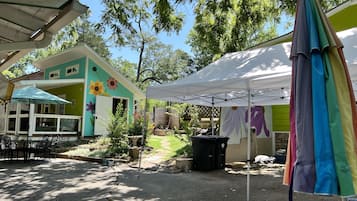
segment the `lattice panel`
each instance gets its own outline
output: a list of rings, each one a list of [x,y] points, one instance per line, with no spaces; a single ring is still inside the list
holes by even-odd
[[[209,118],[211,117],[211,113],[212,113],[211,107],[205,106],[195,106],[198,108],[199,118]],[[214,112],[214,116],[215,118],[219,117],[220,112],[220,108],[215,107],[213,111]],[[190,111],[186,110],[184,116],[185,116],[189,118],[190,114],[188,114],[189,112]]]

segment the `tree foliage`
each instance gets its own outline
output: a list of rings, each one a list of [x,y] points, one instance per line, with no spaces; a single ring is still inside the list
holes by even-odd
[[[200,66],[204,66],[211,62],[214,59],[220,58],[225,53],[230,52],[239,51],[272,37],[276,36],[275,26],[279,19],[278,17],[280,13],[277,5],[270,0],[247,0],[225,1],[216,1],[212,0],[206,1],[201,0],[197,2],[195,9],[195,23],[189,37],[189,42]]]
[[[97,54],[109,61],[111,56],[108,46],[102,36],[102,35],[98,34],[97,30],[95,29],[95,25],[88,20],[90,13],[88,12],[78,18],[62,29],[56,34],[51,43],[47,48],[42,49],[35,51],[37,58],[41,58],[56,54],[62,51],[76,46],[76,45],[84,43],[94,50]]]
[[[156,41],[149,44],[145,53],[143,57],[143,69],[141,73],[142,78],[141,81],[140,86],[143,90],[150,84],[158,83],[162,83],[170,81],[176,80],[187,75],[192,73],[194,70],[193,62],[191,56],[185,52],[181,50],[173,50],[170,45],[166,45],[158,41]]]
[[[137,1],[131,0],[124,0],[120,1],[114,0],[102,0],[103,3],[106,9],[101,17],[101,21],[96,27],[103,32],[109,29],[111,32],[111,39],[119,46],[127,46],[136,51],[138,51],[138,59],[136,77],[136,81],[138,82],[142,73],[142,66],[146,45],[154,40],[153,31],[157,33],[163,31],[177,31],[181,29],[183,19],[182,14],[176,14],[175,11],[168,2],[157,0],[141,0]],[[154,18],[150,11],[157,15]]]
[[[19,61],[14,64],[8,69],[2,72],[5,76],[6,77],[10,79],[16,78],[26,74],[26,69],[28,65],[32,63],[35,59],[35,57],[31,54],[29,54],[19,59]]]
[[[285,11],[291,15],[294,15],[296,7],[296,0],[279,0],[279,8]],[[344,2],[346,2],[346,0],[320,0],[321,5],[324,10],[325,11],[329,10],[335,7]]]
[[[193,60],[189,54],[179,49],[175,50],[169,45],[166,45],[156,40],[155,40],[147,44],[147,48],[143,55],[143,60],[141,73],[139,82],[136,83],[138,87],[144,90],[147,86],[156,83],[162,83],[175,80],[182,77],[192,73],[195,69],[194,67]],[[122,58],[118,58],[111,61],[112,66],[117,69],[120,73],[129,79],[130,81],[135,82],[136,78],[136,64],[128,61]]]
[[[33,71],[36,69],[31,65],[35,61],[59,53],[66,49],[71,48],[81,43],[85,43],[94,50],[98,54],[109,61],[111,54],[108,47],[105,41],[100,34],[98,34],[95,28],[93,23],[89,22],[88,18],[91,13],[88,13],[81,16],[65,27],[58,32],[53,38],[51,43],[48,47],[34,50],[22,58],[15,64],[8,69],[5,73],[6,77],[12,78],[19,77],[26,74],[28,70]]]
[[[173,1],[163,0],[157,0],[155,5],[158,4],[156,7],[159,11],[154,12],[157,21],[165,26],[168,22],[165,12],[170,12],[174,8],[176,4],[190,2],[195,5],[194,14],[195,12],[195,23],[189,37],[188,42],[190,44],[195,55],[195,62],[199,68],[204,66],[228,52],[239,51],[277,36],[276,26],[280,21],[281,13],[294,16],[296,4],[296,0],[233,0],[229,1],[201,0],[190,1],[180,0]],[[347,0],[321,0],[321,4],[324,10],[329,10]]]
[[[124,59],[121,57],[114,59],[111,60],[111,65],[116,69],[129,80],[134,83],[136,78],[136,71],[135,73],[136,68],[136,64]]]
[[[142,31],[141,28],[144,25],[154,28],[157,33],[162,31],[171,32],[181,30],[183,21],[183,14],[175,11],[172,4],[166,0],[123,0],[119,1],[115,0],[102,0],[105,7],[105,9],[101,17],[102,21],[97,26],[97,28],[104,31],[109,28],[112,32],[111,37],[115,42],[119,46],[130,44],[133,36],[140,35]]]

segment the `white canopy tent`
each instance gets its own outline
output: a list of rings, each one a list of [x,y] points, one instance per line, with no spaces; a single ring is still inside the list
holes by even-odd
[[[255,105],[268,105],[289,104],[291,70],[290,51],[291,43],[289,42],[272,46],[226,54],[218,60],[210,64],[198,72],[176,81],[160,85],[148,87],[147,92],[147,98],[151,98],[175,102],[182,102],[200,105],[212,106],[212,98],[214,98],[214,106],[248,106],[248,90],[251,94],[251,103]],[[347,64],[349,68],[351,79],[357,81],[357,28],[353,28],[345,31],[339,32],[338,35],[342,41]]]
[[[176,81],[161,85],[148,87],[147,92],[147,98],[153,98],[168,101],[210,106],[248,106],[248,109],[253,105],[266,105],[289,104],[292,64],[290,60],[291,41],[269,47],[260,48],[227,54],[218,60],[210,64],[198,72]],[[353,28],[337,34],[344,45],[344,51],[346,60],[352,81],[357,81],[357,28]],[[247,160],[248,165],[247,184],[247,201],[250,200],[250,162],[251,138],[250,129],[248,129]],[[250,125],[251,115],[251,110],[248,110],[248,125]],[[355,95],[357,84],[354,83]]]
[[[220,59],[210,64],[198,72],[179,80],[169,83],[157,86],[152,86],[147,89],[147,97],[176,102],[185,102],[200,105],[205,105],[210,106],[212,97],[214,97],[216,107],[217,106],[247,105],[247,89],[251,89],[253,94],[257,94],[257,99],[259,99],[259,104],[281,103],[280,94],[275,94],[276,98],[271,97],[272,92],[276,93],[274,89],[289,88],[290,84],[289,78],[291,71],[291,62],[289,59],[290,43],[284,43],[270,47],[227,54]],[[260,95],[267,95],[265,91],[269,91],[269,97],[265,97]]]

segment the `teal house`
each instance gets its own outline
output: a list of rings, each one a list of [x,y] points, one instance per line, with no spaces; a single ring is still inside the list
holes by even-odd
[[[116,108],[119,103],[124,107],[128,117],[128,121],[132,121],[134,113],[138,112],[137,103],[145,97],[141,90],[123,76],[112,66],[86,45],[81,45],[34,63],[43,73],[43,79],[39,80],[22,80],[15,83],[15,89],[25,86],[34,86],[71,102],[71,104],[59,105],[37,104],[9,104],[8,108],[2,117],[5,122],[0,125],[0,131],[10,134],[13,133],[17,135],[27,135],[35,137],[40,137],[44,135],[59,135],[72,138],[100,136],[108,134],[107,127],[111,114],[115,112]],[[31,121],[27,127],[26,120]]]

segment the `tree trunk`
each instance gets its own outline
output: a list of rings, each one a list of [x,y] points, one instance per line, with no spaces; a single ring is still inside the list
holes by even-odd
[[[144,38],[141,42],[141,44],[139,58],[137,69],[137,73],[136,82],[139,82],[141,71],[142,59],[145,46],[145,43]]]

